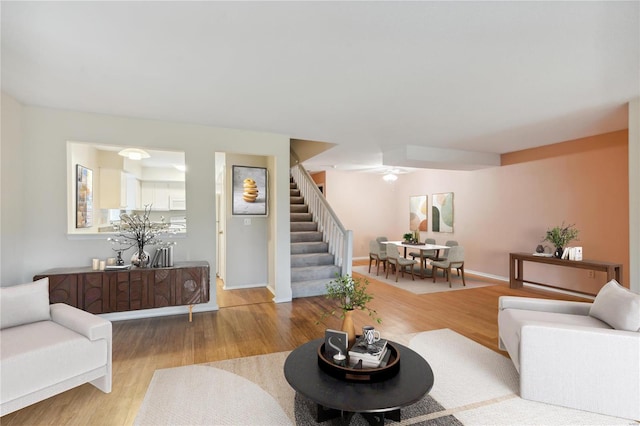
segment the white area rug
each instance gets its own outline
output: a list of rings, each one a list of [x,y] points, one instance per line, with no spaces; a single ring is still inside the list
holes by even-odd
[[[389,278],[385,278],[385,274],[380,267],[380,275],[376,276],[375,269],[372,265],[371,274],[368,273],[368,266],[354,266],[351,271],[364,276],[416,294],[424,294],[460,290],[476,288],[494,285],[495,284],[470,279],[465,276],[466,287],[462,285],[462,279],[454,272],[452,278],[452,287],[450,288],[447,281],[441,276],[437,277],[435,283],[429,278],[419,279],[419,272],[415,274],[415,281],[411,279],[410,273],[405,273],[403,278],[401,274],[395,282],[395,276],[390,271]]]
[[[435,380],[433,389],[423,400],[402,410],[402,422],[386,422],[397,425],[629,425],[636,422],[524,400],[517,396],[518,375],[510,360],[448,329],[406,335],[385,337],[410,347],[427,359],[434,372]],[[235,359],[199,365],[157,370],[154,374],[135,422],[139,425],[259,425],[315,424],[313,405],[294,392],[284,378],[283,365],[289,351],[272,354]],[[351,425],[365,425],[364,419],[356,414],[352,420]],[[322,425],[337,424],[330,421]]]

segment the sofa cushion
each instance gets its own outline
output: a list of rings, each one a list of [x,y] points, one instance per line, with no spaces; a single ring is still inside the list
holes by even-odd
[[[615,280],[610,280],[598,293],[590,310],[589,315],[605,322],[617,330],[633,331],[637,332],[640,331],[640,295],[634,293],[622,286]]]
[[[35,282],[5,287],[0,287],[0,329],[2,329],[30,323],[40,321],[50,320],[49,297],[49,285],[48,278],[44,278]]]
[[[42,321],[6,329],[0,331],[2,342],[0,353],[0,360],[2,367],[0,371],[0,399],[3,403],[46,388],[78,375],[100,368],[106,368],[108,360],[107,342],[104,338],[93,342],[77,333],[51,321]]]

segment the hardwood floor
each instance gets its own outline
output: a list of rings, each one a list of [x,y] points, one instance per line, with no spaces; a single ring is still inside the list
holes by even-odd
[[[303,343],[322,336],[326,327],[335,328],[340,326],[339,319],[332,319],[325,325],[315,325],[324,309],[331,306],[324,297],[301,298],[288,303],[275,304],[271,302],[271,296],[260,289],[223,294],[220,300],[224,306],[215,312],[195,313],[191,324],[186,315],[113,322],[113,391],[108,395],[86,384],[1,418],[2,425],[66,424],[97,425],[128,425],[133,423],[154,371],[158,369],[291,350]],[[449,328],[497,352],[497,316],[498,296],[513,295],[575,300],[580,298],[526,288],[512,291],[505,283],[475,289],[422,295],[416,295],[370,279],[370,290],[375,296],[372,306],[383,319],[383,324],[375,326],[383,333],[409,333],[444,328]],[[354,318],[357,327],[370,322],[365,313],[357,312]],[[367,264],[364,260],[353,264]]]

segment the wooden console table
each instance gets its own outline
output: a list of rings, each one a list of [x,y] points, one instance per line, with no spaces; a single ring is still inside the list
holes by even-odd
[[[524,279],[523,274],[524,273],[523,266],[524,261],[568,267],[606,272],[607,276],[607,282],[614,279],[622,284],[622,264],[608,262],[602,261],[586,260],[577,261],[560,259],[553,257],[536,256],[529,253],[510,253],[510,288],[522,288],[523,282],[552,287],[556,287],[549,284],[540,283]],[[596,295],[591,293],[583,293],[585,294]]]
[[[50,303],[64,303],[92,313],[97,314],[184,305],[189,305],[189,320],[191,321],[193,304],[209,302],[209,262],[176,262],[175,267],[157,268],[132,268],[127,270],[105,271],[95,271],[90,268],[57,268],[46,271],[35,276],[34,280],[49,277]]]

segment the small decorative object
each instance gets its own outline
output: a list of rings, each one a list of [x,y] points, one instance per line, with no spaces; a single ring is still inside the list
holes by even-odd
[[[536,248],[536,253],[544,253],[545,249],[544,248],[540,243]]]
[[[151,205],[145,205],[143,217],[133,213],[131,215],[124,213],[120,215],[120,223],[114,225],[118,233],[116,237],[107,239],[113,244],[119,244],[118,249],[114,249],[119,254],[117,262],[121,261],[121,252],[135,246],[136,250],[132,255],[131,262],[134,266],[145,267],[150,263],[149,253],[144,250],[145,246],[161,244],[162,240],[158,237],[162,234],[168,233],[169,224],[164,222],[164,217],[158,222],[151,222],[149,217],[151,209]]]
[[[329,311],[323,313],[322,320],[328,316],[339,316],[339,318],[343,319],[342,330],[348,333],[349,348],[355,341],[355,328],[352,317],[353,311],[357,309],[364,310],[379,324],[383,321],[377,316],[377,312],[366,305],[374,298],[367,291],[367,287],[370,283],[365,279],[355,279],[349,275],[338,276],[338,274],[336,279],[327,284],[327,291],[326,298],[337,301],[337,307]],[[341,312],[337,315],[337,311]]]
[[[344,367],[346,367],[347,362],[346,359],[346,355],[340,352],[340,353],[334,355],[333,358],[333,362],[337,365]]]
[[[546,231],[545,238],[541,241],[549,241],[555,248],[554,256],[557,258],[561,258],[565,247],[573,240],[578,240],[579,231],[575,228],[575,224],[568,225],[562,224]]]
[[[415,239],[415,234],[412,232],[407,233],[403,234],[403,239],[405,243],[412,243],[416,242]]]

